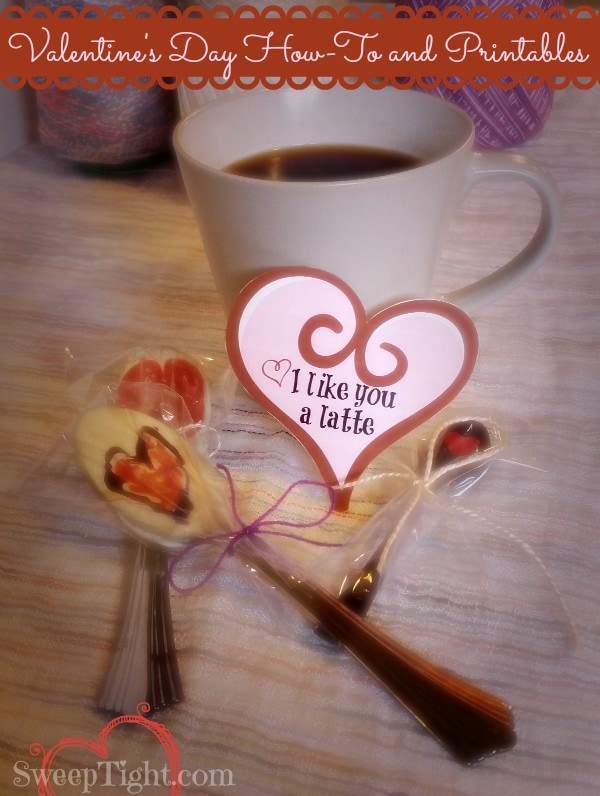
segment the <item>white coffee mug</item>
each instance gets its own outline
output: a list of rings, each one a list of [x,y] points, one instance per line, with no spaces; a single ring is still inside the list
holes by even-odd
[[[230,308],[239,290],[253,277],[275,267],[303,265],[323,269],[340,277],[356,292],[369,312],[404,299],[436,297],[452,302],[469,312],[507,293],[535,271],[545,259],[558,229],[559,203],[551,178],[530,159],[505,153],[473,153],[474,128],[470,117],[451,103],[421,93],[390,88],[375,90],[364,86],[355,89],[281,88],[226,96],[209,103],[176,125],[174,143],[186,189],[196,217],[212,273],[226,309]],[[434,272],[451,214],[469,190],[484,179],[520,179],[534,188],[542,203],[538,228],[528,245],[508,263],[478,281],[439,297],[434,291]],[[419,157],[421,166],[383,176],[343,180],[279,181],[240,176],[224,170],[238,160],[269,150],[315,144],[347,144],[392,149]]]

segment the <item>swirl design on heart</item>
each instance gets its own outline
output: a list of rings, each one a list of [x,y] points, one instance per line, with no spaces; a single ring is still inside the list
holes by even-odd
[[[373,323],[369,321],[360,306],[361,317],[357,317],[355,331],[349,342],[336,353],[325,355],[318,354],[313,347],[313,335],[320,329],[326,328],[337,334],[343,332],[343,326],[337,319],[330,315],[317,315],[307,321],[300,331],[298,339],[298,346],[300,353],[308,363],[321,368],[330,368],[340,364],[354,353],[356,372],[359,378],[367,384],[377,387],[385,387],[390,386],[401,380],[408,370],[408,359],[402,350],[393,344],[385,342],[381,343],[379,347],[391,354],[395,361],[395,367],[387,373],[379,375],[372,373],[368,368],[366,361],[366,352],[368,344],[376,328]]]

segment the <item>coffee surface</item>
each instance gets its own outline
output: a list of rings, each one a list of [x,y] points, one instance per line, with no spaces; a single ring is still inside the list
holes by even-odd
[[[225,171],[236,175],[276,181],[301,181],[348,180],[386,175],[414,168],[422,162],[418,157],[402,152],[389,149],[359,145],[311,145],[282,148],[256,154],[230,164]]]

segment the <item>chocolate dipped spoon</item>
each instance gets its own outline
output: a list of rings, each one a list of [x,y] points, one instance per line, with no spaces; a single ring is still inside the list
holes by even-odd
[[[167,708],[181,701],[183,694],[173,633],[167,572],[169,556],[162,550],[138,541],[136,561],[128,573],[129,583],[128,599],[114,655],[98,703],[100,708],[116,714],[131,713],[142,699],[148,702],[152,710]],[[137,359],[123,374],[115,390],[116,403],[120,406],[140,411],[159,419],[168,418],[168,425],[191,436],[196,433],[198,424],[206,424],[210,410],[207,385],[203,374],[197,365],[169,349],[160,349],[151,357],[147,355]],[[115,470],[110,475],[110,488],[119,492],[136,466],[125,456],[116,454],[114,458]],[[161,447],[155,443],[152,448],[155,457]],[[150,450],[146,444],[145,457],[149,458]],[[138,453],[144,443],[138,439]]]
[[[131,712],[140,701],[147,701],[153,710],[167,708],[181,701],[183,694],[173,634],[167,573],[169,552],[179,548],[182,535],[189,531],[188,516],[193,515],[194,527],[225,527],[225,514],[213,508],[201,508],[208,497],[209,473],[214,475],[214,468],[207,465],[198,457],[184,461],[176,450],[180,435],[167,425],[144,413],[122,407],[108,406],[91,410],[82,416],[75,430],[76,455],[82,467],[97,490],[116,510],[125,528],[137,541],[137,553],[130,578],[128,596],[115,652],[98,701],[98,707],[111,713],[119,714]],[[192,511],[191,493],[198,508]]]
[[[450,471],[455,478],[460,473],[478,466],[477,455],[489,450],[492,444],[489,432],[485,425],[479,420],[461,420],[446,427],[434,441],[429,468],[432,475],[453,464]],[[389,554],[401,528],[396,526],[378,545],[365,562],[357,567],[352,567],[343,578],[338,597],[340,601],[357,614],[365,616],[369,610],[379,587]],[[464,463],[464,469],[459,466]]]
[[[79,461],[95,487],[113,506],[131,532],[141,540],[171,552],[183,549],[192,536],[214,535],[226,527],[234,552],[251,568],[257,570],[298,604],[305,614],[315,620],[335,638],[448,750],[463,763],[472,764],[494,753],[512,748],[516,740],[511,709],[508,704],[411,650],[355,614],[324,589],[305,578],[295,565],[256,533],[250,534],[247,527],[233,532],[234,521],[225,481],[218,472],[191,450],[186,440],[159,421],[149,420],[147,415],[115,407],[91,410],[80,419],[76,432]],[[161,469],[137,445],[149,435],[154,440],[159,440],[170,453],[168,466]],[[116,488],[112,477],[116,455],[119,462],[123,456],[134,465],[141,465],[138,474]]]
[[[241,539],[235,549],[250,566],[259,571],[297,603],[305,614],[345,647],[413,716],[434,738],[460,762],[467,765],[476,763],[495,753],[508,750],[516,743],[512,709],[507,703],[412,650],[363,619],[326,590],[307,579],[288,561],[263,540],[255,536]]]

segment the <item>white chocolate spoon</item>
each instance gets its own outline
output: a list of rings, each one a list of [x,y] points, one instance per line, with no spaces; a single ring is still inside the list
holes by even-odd
[[[76,429],[75,438],[79,462],[100,494],[114,506],[118,506],[118,513],[126,528],[138,541],[136,558],[132,568],[127,600],[114,655],[98,700],[99,708],[115,714],[126,714],[134,711],[139,701],[147,701],[153,711],[169,707],[183,700],[183,690],[179,673],[171,619],[169,586],[166,576],[169,558],[164,534],[156,534],[155,510],[145,510],[142,504],[124,494],[114,473],[109,477],[113,487],[107,486],[107,457],[126,465],[129,458],[141,457],[140,467],[151,467],[144,459],[136,429],[145,427],[154,428],[159,422],[144,413],[113,406],[92,410],[82,417]],[[171,441],[178,441],[179,435],[164,424],[165,433]],[[204,495],[203,480],[198,476],[198,502]],[[171,513],[166,510],[158,525],[162,528]],[[135,456],[129,457],[123,447],[131,444]],[[176,536],[178,519],[168,524]],[[211,516],[206,520],[225,522],[224,515],[221,519]],[[170,547],[178,550],[180,542],[176,541]],[[214,475],[214,467],[207,468],[207,474]],[[199,515],[194,521],[202,521]]]

